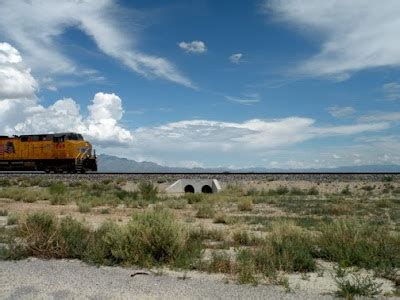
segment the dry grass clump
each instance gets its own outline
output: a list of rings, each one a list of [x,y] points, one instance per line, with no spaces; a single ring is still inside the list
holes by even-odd
[[[253,209],[253,202],[251,198],[245,198],[240,200],[239,201],[237,205],[237,206],[240,211],[252,211]]]
[[[217,224],[226,224],[228,222],[228,218],[226,214],[224,212],[220,211],[218,212],[214,215],[214,217],[213,222]]]

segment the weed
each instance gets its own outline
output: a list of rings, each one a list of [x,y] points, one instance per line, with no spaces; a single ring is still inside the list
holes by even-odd
[[[110,214],[110,209],[108,208],[102,208],[100,211],[101,214]]]
[[[152,182],[147,182],[143,181],[139,183],[138,188],[139,191],[143,199],[148,200],[152,200],[157,198],[158,189],[157,188]]]
[[[8,215],[8,211],[5,209],[0,209],[0,216],[7,216]]]

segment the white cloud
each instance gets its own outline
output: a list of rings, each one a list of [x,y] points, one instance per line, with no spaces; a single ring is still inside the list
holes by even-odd
[[[354,0],[331,0],[327,1],[313,0],[300,1],[296,0],[265,0],[265,7],[268,12],[272,12],[277,19],[294,25],[297,29],[315,37],[322,43],[320,52],[301,65],[299,71],[313,75],[332,76],[346,79],[351,73],[369,68],[391,66],[398,67],[400,63],[400,41],[397,36],[400,29],[400,2],[396,0],[376,1]]]
[[[179,72],[173,64],[163,58],[142,53],[138,49],[137,35],[134,31],[126,32],[121,16],[122,10],[117,4],[117,0],[89,0],[83,1],[61,0],[57,1],[47,0],[34,0],[30,1],[0,1],[1,16],[0,21],[0,34],[19,48],[30,66],[35,70],[56,73],[81,73],[75,62],[65,55],[65,51],[57,41],[67,28],[73,27],[81,30],[93,39],[100,50],[104,53],[118,60],[136,72],[147,77],[157,77],[172,81],[193,88],[191,81]],[[136,28],[131,21],[129,25],[131,29]]]
[[[134,135],[141,148],[146,151],[156,151],[161,148],[165,153],[170,152],[180,153],[182,151],[191,153],[204,151],[207,152],[217,151],[239,153],[246,151],[260,151],[292,145],[308,140],[317,138],[333,136],[344,136],[383,130],[389,127],[389,124],[385,123],[359,124],[344,126],[320,127],[314,126],[315,120],[306,118],[293,117],[268,121],[256,119],[250,120],[240,123],[234,123],[204,120],[183,121],[171,123],[156,127],[146,127],[140,128],[134,131]]]
[[[400,121],[400,112],[375,112],[374,114],[368,115],[363,116],[358,119],[362,122],[371,122],[390,121]]]
[[[178,43],[178,46],[182,49],[186,51],[186,52],[200,54],[205,53],[207,50],[207,48],[204,42],[203,41],[199,41],[185,42],[181,41],[183,42]]]
[[[239,64],[240,63],[243,56],[243,54],[241,53],[236,53],[238,54],[234,54],[229,57],[230,62],[235,64]]]
[[[338,118],[344,118],[349,116],[355,113],[355,109],[352,107],[349,106],[345,107],[333,106],[327,108],[328,113],[332,115],[333,117]]]
[[[82,133],[95,143],[105,145],[114,144],[125,145],[133,142],[133,137],[129,131],[121,127],[118,123],[122,119],[123,112],[121,99],[114,94],[97,93],[88,108],[89,114],[86,118],[81,114],[79,105],[72,99],[68,98],[59,100],[47,107],[40,104],[35,94],[37,87],[36,81],[32,76],[29,69],[24,68],[22,59],[17,50],[10,45],[2,43],[0,47],[0,127],[2,132],[8,134],[34,133],[76,131]]]
[[[37,88],[37,83],[35,79],[30,75],[30,70],[25,67],[21,64],[22,59],[18,51],[9,44],[7,43],[0,43],[0,99],[12,99],[24,97],[32,97],[34,93]]]
[[[384,95],[387,100],[400,100],[400,83],[396,82],[392,82],[383,85],[383,89]]]
[[[257,103],[261,101],[261,99],[259,95],[257,94],[248,94],[250,95],[245,95],[245,97],[234,97],[226,95],[225,98],[230,101],[238,103],[244,105],[252,105]]]

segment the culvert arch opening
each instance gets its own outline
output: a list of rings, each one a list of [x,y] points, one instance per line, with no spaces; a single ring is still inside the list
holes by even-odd
[[[203,186],[201,191],[203,192],[201,193],[212,193],[212,189],[209,185],[205,185]]]
[[[195,191],[193,186],[191,185],[186,185],[184,188],[184,192],[187,193],[194,193]]]

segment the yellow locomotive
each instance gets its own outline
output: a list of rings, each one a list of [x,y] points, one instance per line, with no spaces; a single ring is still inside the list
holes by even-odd
[[[88,171],[97,171],[96,155],[92,149],[92,145],[87,141],[85,141],[81,134],[75,133],[59,133],[55,134],[44,134],[15,136],[11,137],[5,136],[0,136],[0,171],[40,171],[60,173],[60,172],[81,173]]]

